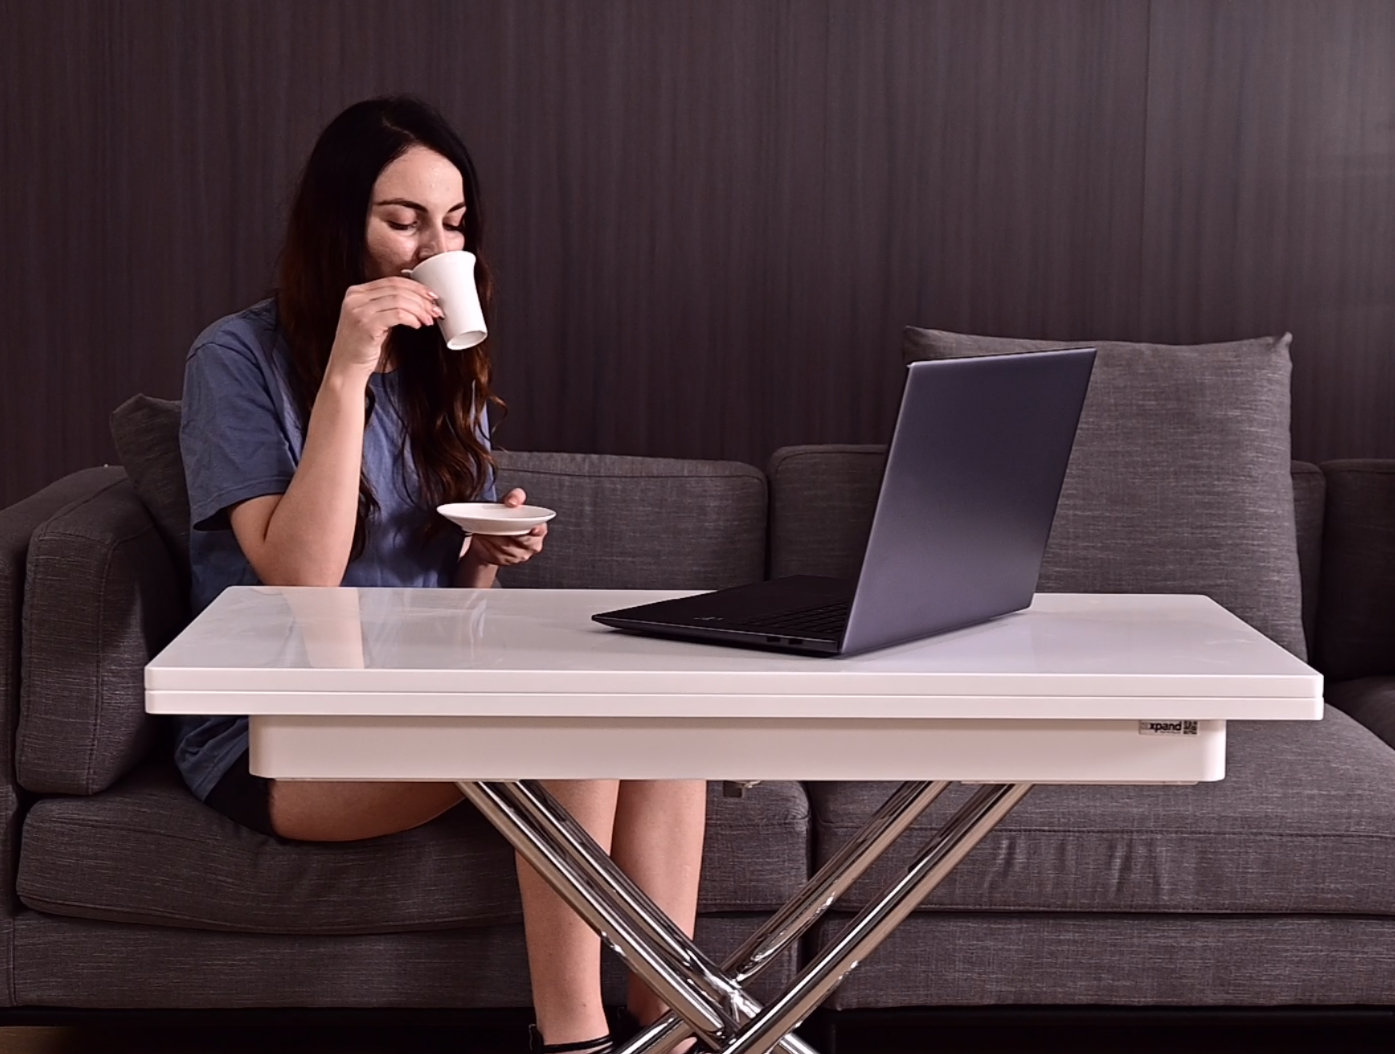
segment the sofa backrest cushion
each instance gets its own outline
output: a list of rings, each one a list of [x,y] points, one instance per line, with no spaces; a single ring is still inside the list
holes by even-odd
[[[653,458],[621,455],[497,451],[499,495],[516,486],[525,489],[529,502],[556,510],[541,556],[500,573],[500,582],[509,587],[639,589],[713,589],[759,581],[765,574],[767,495],[766,475],[753,466],[731,461]]]
[[[783,447],[773,454],[767,469],[770,487],[770,576],[813,575],[847,578],[856,577],[870,528],[886,458],[886,446],[821,444]]]
[[[613,455],[498,451],[500,495],[511,486],[523,486],[532,501],[558,511],[542,558],[506,572],[502,580],[509,586],[547,588],[716,588],[761,579],[765,566],[766,482],[759,470],[737,462],[668,459]],[[187,575],[189,556],[189,502],[179,445],[180,403],[137,394],[114,410],[111,420],[112,437],[137,494],[145,504],[175,558],[181,575]]]
[[[1092,344],[1098,353],[1039,581],[1041,591],[1195,593],[1207,595],[1298,656],[1305,657],[1291,467],[1289,335],[1191,347],[1111,342],[1061,342],[973,336],[907,327],[903,347],[905,361],[1011,353]]]
[[[110,786],[146,755],[159,727],[144,711],[144,665],[188,620],[188,602],[167,547],[130,483],[123,478],[54,514],[33,531],[27,556],[24,600],[19,717],[15,737],[15,763],[19,785],[37,793],[94,794]]]
[[[1323,571],[1319,642],[1323,673],[1333,681],[1395,674],[1395,460],[1349,459],[1322,463],[1327,489],[1322,561]]]
[[[138,394],[125,401],[111,414],[110,427],[115,447],[135,491],[148,510],[161,536],[170,548],[181,574],[186,574],[189,563],[190,506],[179,443],[181,402]]]
[[[1326,490],[1325,477],[1320,467],[1308,462],[1294,461],[1291,466],[1291,476],[1294,493],[1296,535],[1302,595],[1302,618],[1309,661],[1320,667],[1318,629]]]
[[[772,577],[806,574],[851,578],[857,574],[873,514],[885,458],[884,445],[824,445],[788,446],[775,452],[768,467],[770,482],[770,565]],[[1310,645],[1315,644],[1323,537],[1324,474],[1315,464],[1293,461],[1291,470],[1295,492],[1295,514],[1302,583],[1305,638]]]

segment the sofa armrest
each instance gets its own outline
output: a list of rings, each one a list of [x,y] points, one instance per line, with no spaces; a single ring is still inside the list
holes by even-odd
[[[0,639],[0,707],[4,710],[0,724],[0,784],[12,784],[13,734],[18,708],[22,611],[26,562],[31,535],[38,526],[64,507],[82,500],[124,478],[124,470],[119,467],[105,466],[80,470],[58,480],[22,500],[0,510],[0,619],[5,627]]]
[[[62,478],[0,511],[0,616],[4,629],[0,637],[0,732],[0,786],[7,788],[13,785],[13,737],[18,711],[22,635],[21,631],[26,562],[32,533],[44,522],[63,508],[79,502],[125,478],[124,470],[118,467],[106,466],[80,470]]]
[[[161,726],[144,710],[144,665],[188,621],[188,597],[170,553],[153,519],[124,477],[55,513],[33,531],[27,555],[18,720],[15,736],[16,777],[23,788],[36,793],[94,794],[108,787],[147,755]]]
[[[0,623],[0,733],[0,949],[9,949],[9,921],[17,909],[14,890],[20,806],[13,765],[14,731],[18,716],[25,566],[31,535],[38,526],[60,510],[124,478],[124,471],[118,467],[95,467],[77,471],[54,482],[28,497],[0,510]],[[0,1005],[10,1005],[8,952],[0,950]]]
[[[1395,458],[1330,461],[1322,464],[1327,493],[1322,546],[1322,575],[1318,633],[1323,673],[1333,681],[1395,674]]]

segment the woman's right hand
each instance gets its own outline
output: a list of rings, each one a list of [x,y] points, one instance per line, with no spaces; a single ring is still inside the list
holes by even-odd
[[[329,370],[339,367],[369,373],[379,366],[387,336],[393,327],[403,325],[418,328],[434,324],[442,315],[435,293],[421,283],[405,277],[386,277],[349,287],[345,294],[331,351]]]

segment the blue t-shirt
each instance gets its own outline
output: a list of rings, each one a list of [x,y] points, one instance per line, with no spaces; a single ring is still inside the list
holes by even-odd
[[[229,585],[258,585],[256,574],[235,539],[227,514],[230,507],[249,498],[285,493],[303,453],[304,434],[290,386],[290,360],[272,299],[213,323],[196,339],[186,360],[180,440],[191,509],[192,610],[197,614]],[[347,565],[343,586],[443,587],[452,583],[464,535],[453,526],[425,541],[422,529],[435,512],[418,504],[418,484],[401,415],[397,374],[376,372],[369,381],[375,404],[365,429],[362,469],[379,507],[368,523],[363,553]],[[204,799],[247,746],[247,718],[192,716],[177,719],[175,761],[190,789]],[[495,501],[493,476],[487,479],[478,500]],[[487,444],[487,423],[482,417],[480,435]]]

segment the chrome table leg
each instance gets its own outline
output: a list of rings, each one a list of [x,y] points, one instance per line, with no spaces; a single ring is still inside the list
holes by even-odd
[[[902,878],[893,883],[880,898],[863,909],[836,941],[827,947],[803,970],[792,986],[744,1026],[731,1044],[721,1048],[722,1054],[767,1054],[785,1034],[797,1027],[875,947],[903,921],[963,858],[1030,791],[1031,783],[982,786],[945,826]]]
[[[588,875],[578,868],[567,852],[534,825],[527,814],[518,809],[507,794],[500,794],[500,785],[488,782],[458,781],[458,787],[551,887],[648,983],[655,993],[679,1014],[703,1043],[719,1050],[724,1039],[735,1031],[735,1019],[718,1005],[704,989],[653,948],[606,889],[591,885]]]
[[[663,949],[673,967],[702,989],[738,1023],[754,1016],[762,1007],[720,968],[621,870],[584,829],[537,780],[494,785],[496,792],[505,796],[540,830],[556,839],[566,850],[591,889],[600,888],[611,892],[639,933],[652,946]],[[646,1045],[655,1051],[665,1050],[693,1033],[685,1021],[674,1013],[675,1027],[646,1039]],[[817,1054],[797,1037],[783,1037],[778,1046],[789,1054]]]
[[[777,955],[806,932],[923,813],[950,785],[945,781],[912,781],[903,783],[851,838],[847,840],[791,900],[753,933],[724,963],[721,971],[741,986],[771,963]],[[617,1054],[657,1054],[692,1034],[684,1021],[671,1011],[617,1050]],[[738,1016],[743,1020],[755,1015],[752,1010]]]
[[[980,788],[924,849],[907,873],[859,913],[843,934],[800,973],[792,987],[765,1009],[741,987],[791,942],[807,931],[944,790],[947,783],[905,783],[790,901],[718,968],[614,863],[539,783],[461,782],[459,787],[529,863],[675,1011],[643,1031],[622,1049],[622,1054],[658,1054],[690,1035],[723,1054],[764,1054],[777,1048],[791,1054],[815,1054],[810,1047],[789,1033],[914,909],[1030,789],[1030,783]]]

